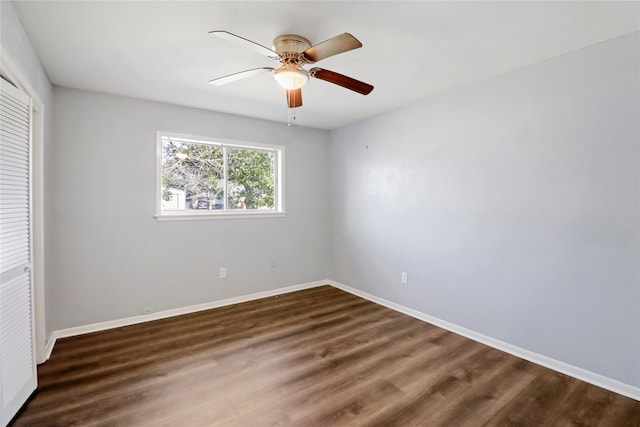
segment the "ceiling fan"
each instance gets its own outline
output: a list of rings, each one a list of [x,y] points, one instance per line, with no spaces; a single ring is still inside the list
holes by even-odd
[[[279,61],[281,65],[278,69],[271,67],[262,67],[243,71],[218,78],[208,81],[213,85],[222,85],[259,74],[269,72],[273,73],[274,78],[286,91],[286,95],[289,108],[302,107],[302,100],[301,87],[312,77],[326,81],[346,88],[364,95],[368,94],[373,90],[373,86],[350,77],[328,70],[316,67],[306,70],[302,66],[308,64],[312,64],[328,57],[362,47],[362,43],[349,33],[344,33],[312,46],[309,40],[301,36],[293,34],[280,35],[273,40],[273,50],[250,40],[226,31],[211,31],[210,34],[225,40],[239,44],[252,49],[271,59]]]

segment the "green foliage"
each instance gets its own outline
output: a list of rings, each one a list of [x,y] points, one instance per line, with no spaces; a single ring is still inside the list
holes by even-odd
[[[243,202],[247,209],[254,209],[264,207],[273,208],[275,191],[274,184],[274,153],[268,152],[240,149],[229,149],[228,154],[228,179],[229,183],[228,202],[229,206],[236,207]]]
[[[164,189],[163,192],[162,197],[164,201],[170,201],[173,194],[172,192],[166,189]]]
[[[220,199],[224,197],[224,163],[223,148],[219,145],[174,141],[163,141],[163,187],[183,189],[187,195],[205,195],[211,199]],[[275,167],[275,157],[274,152],[235,148],[227,148],[227,205],[229,209],[242,209],[273,208],[275,191],[274,185]],[[170,193],[166,189],[163,193],[163,198],[170,198]]]

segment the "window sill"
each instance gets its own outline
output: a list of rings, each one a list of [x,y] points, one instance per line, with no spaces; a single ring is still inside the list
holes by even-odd
[[[213,213],[163,213],[154,215],[157,221],[180,221],[203,220],[241,219],[256,218],[269,218],[282,217],[286,216],[286,212],[280,212],[270,211],[268,212],[235,212]]]

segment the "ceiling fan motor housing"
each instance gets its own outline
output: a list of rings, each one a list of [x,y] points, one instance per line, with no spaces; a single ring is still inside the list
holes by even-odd
[[[298,35],[292,34],[286,34],[276,37],[273,41],[273,48],[276,52],[282,56],[283,54],[291,52],[297,54],[299,54],[307,49],[312,46],[310,41],[304,37]]]

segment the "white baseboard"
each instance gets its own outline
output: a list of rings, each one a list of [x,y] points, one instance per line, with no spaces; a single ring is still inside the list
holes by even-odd
[[[104,330],[162,319],[230,305],[259,299],[305,289],[308,289],[329,284],[329,280],[310,282],[236,297],[195,305],[173,309],[156,312],[144,315],[140,315],[103,322],[53,331],[47,341],[46,350],[46,359],[47,361],[50,357],[57,339],[95,332]]]
[[[548,357],[499,340],[387,300],[332,280],[327,279],[236,297],[201,304],[136,316],[82,326],[53,331],[47,342],[45,358],[49,359],[57,339],[115,328],[196,312],[301,290],[325,285],[329,285],[402,313],[450,331],[473,340],[521,358],[600,387],[631,398],[640,401],[640,388],[589,371]]]
[[[328,279],[327,283],[337,288],[415,318],[437,326],[473,340],[537,364],[600,387],[636,400],[640,401],[640,388],[601,375],[548,357],[522,348],[496,339],[446,321],[392,302],[365,292]]]
[[[44,354],[45,359],[42,363],[46,362],[49,359],[55,345],[57,337],[57,331],[53,331],[51,335],[49,337],[46,343],[45,350],[45,356]]]

